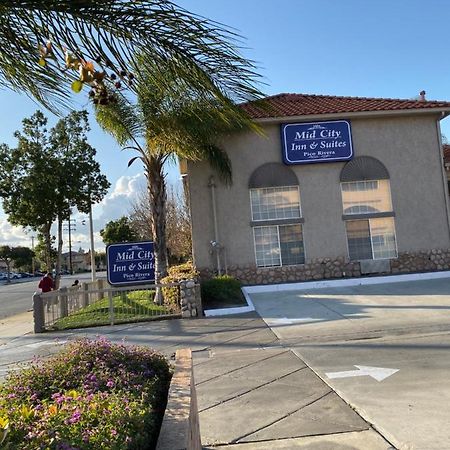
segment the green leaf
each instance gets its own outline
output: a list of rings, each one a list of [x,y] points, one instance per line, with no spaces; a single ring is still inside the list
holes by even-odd
[[[129,167],[133,164],[136,159],[142,159],[141,157],[137,156],[132,158],[128,161],[128,167]]]
[[[82,92],[81,91],[83,87],[83,82],[79,81],[81,80],[76,80],[71,85],[72,91],[74,91],[76,93]]]

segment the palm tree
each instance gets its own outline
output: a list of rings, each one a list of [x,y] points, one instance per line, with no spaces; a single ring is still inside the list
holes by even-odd
[[[191,13],[167,0],[2,0],[0,4],[0,86],[23,92],[55,111],[61,106],[66,106],[70,96],[69,86],[77,78],[70,69],[79,69],[78,65],[71,62],[76,59],[86,64],[91,59],[99,75],[109,82],[110,88],[118,83],[135,92],[134,73],[129,71],[131,67],[138,72],[149,68],[158,73],[161,67],[170,72],[173,78],[180,78],[197,90],[214,94],[219,102],[224,96],[239,100],[249,100],[260,96],[260,92],[253,86],[259,77],[256,73],[254,64],[240,55],[238,45],[239,36],[222,25]],[[138,53],[147,55],[138,65],[135,57]]]
[[[135,151],[139,154],[130,160],[129,165],[136,160],[141,160],[144,165],[150,201],[151,225],[155,250],[155,271],[156,283],[167,274],[167,248],[165,228],[166,218],[166,187],[164,167],[167,162],[177,157],[193,161],[207,160],[218,172],[225,182],[230,183],[232,176],[231,163],[226,153],[217,144],[219,136],[243,130],[260,131],[240,108],[225,97],[219,102],[214,95],[206,96],[203,89],[195,90],[183,80],[173,76],[173,72],[161,70],[156,73],[150,65],[147,70],[142,70],[136,81],[137,103],[132,104],[122,96],[116,96],[116,101],[106,106],[96,106],[96,118],[101,127],[113,136],[121,146]]]

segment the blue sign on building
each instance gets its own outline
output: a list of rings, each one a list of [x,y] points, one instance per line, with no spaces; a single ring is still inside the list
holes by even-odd
[[[306,123],[284,124],[281,127],[283,161],[287,164],[299,164],[325,162],[346,161],[351,159],[353,155],[350,121],[341,120],[333,121]]]
[[[112,244],[108,246],[106,251],[107,255],[107,278],[109,283],[115,286],[148,283],[153,282],[155,278],[154,255],[154,244],[149,240],[144,242]]]

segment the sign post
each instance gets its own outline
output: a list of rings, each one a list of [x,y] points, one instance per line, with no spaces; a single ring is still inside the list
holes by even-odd
[[[107,256],[107,277],[109,284],[115,286],[151,283],[155,280],[154,253],[154,246],[152,241],[145,241],[144,242],[122,243],[109,245],[106,250]]]
[[[289,165],[326,162],[347,161],[353,158],[353,149],[350,122],[343,120],[322,122],[283,124],[281,127],[281,134],[283,158],[284,163]]]

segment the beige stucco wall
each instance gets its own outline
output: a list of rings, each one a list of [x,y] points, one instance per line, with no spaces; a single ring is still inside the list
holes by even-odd
[[[437,117],[432,115],[415,116],[362,118],[351,120],[354,151],[355,156],[370,155],[380,160],[387,168],[390,174],[392,201],[394,210],[398,252],[450,247],[449,230],[445,203],[447,199],[442,178],[442,167],[436,123]],[[188,175],[192,216],[194,251],[194,257],[197,267],[215,267],[215,260],[209,242],[214,239],[211,194],[208,182],[211,175],[215,177],[219,241],[226,249],[226,258],[229,265],[246,265],[255,263],[253,236],[250,224],[250,206],[248,182],[253,171],[266,162],[282,162],[280,134],[280,124],[264,125],[265,137],[250,133],[233,136],[226,140],[224,145],[232,161],[233,169],[233,185],[225,187],[206,163],[188,163]],[[342,204],[339,178],[341,170],[345,163],[324,163],[289,166],[298,176],[300,189],[302,213],[305,220],[303,227],[306,262],[315,258],[348,256],[345,228],[342,218]]]

